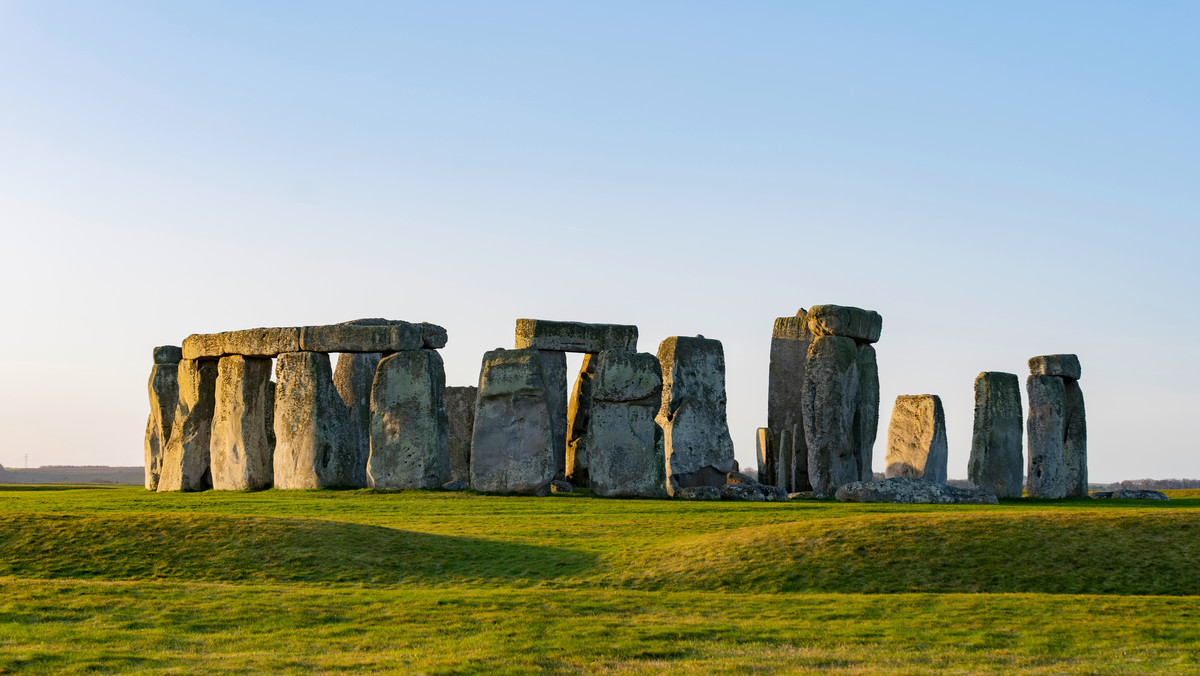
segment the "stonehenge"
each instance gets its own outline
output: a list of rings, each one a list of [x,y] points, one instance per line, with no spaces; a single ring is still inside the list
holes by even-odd
[[[594,494],[607,497],[666,497],[664,436],[655,419],[662,401],[663,380],[661,367],[656,355],[620,350],[606,350],[597,354],[588,423],[583,440],[586,448],[590,449],[587,485]]]
[[[476,490],[487,492],[544,495],[548,493],[557,469],[552,418],[539,350],[530,348],[506,350],[502,348],[485,353],[482,364],[471,446],[470,483]]]
[[[478,390],[477,385],[463,387],[446,387],[443,397],[444,406],[448,421],[448,454],[449,482],[468,482],[470,470],[471,445],[475,414],[475,409]]]
[[[921,395],[901,395],[897,397],[888,430],[885,477],[889,478],[900,477],[923,479],[933,483],[945,484],[947,479],[948,446],[944,413],[940,396],[925,394]]]
[[[144,444],[145,466],[145,486],[148,490],[156,491],[158,487],[165,448],[170,437],[178,398],[178,364],[181,358],[181,350],[173,346],[154,347],[153,356],[154,362],[148,384],[150,410]]]
[[[988,491],[999,498],[1020,498],[1023,490],[1024,468],[1022,464],[1023,419],[1019,377],[1014,374],[999,372],[981,372],[975,381],[975,397],[974,424],[967,478],[973,486]]]
[[[1057,354],[1032,357],[1029,361],[1030,374],[1026,382],[1028,401],[1027,443],[1029,452],[1026,488],[1029,497],[1043,498],[1088,497],[1087,482],[1087,444],[1084,400],[1078,381],[1082,374],[1078,356],[1071,354]]]
[[[211,488],[210,455],[211,428],[213,419],[218,370],[216,360],[198,360],[183,358],[177,365],[177,395],[170,434],[163,452],[157,491],[197,491]]]
[[[272,364],[270,359],[229,355],[218,360],[214,410],[210,442],[210,462],[213,488],[219,490],[261,489],[273,485],[273,393],[271,387]]]
[[[436,351],[423,349],[393,353],[381,360],[375,373],[370,396],[370,454],[366,466],[371,487],[388,489],[437,488],[449,481],[449,421],[444,405],[445,376],[442,358]]]
[[[665,443],[667,490],[671,495],[684,488],[705,485],[724,485],[726,473],[734,469],[734,447],[728,428],[726,413],[725,368],[723,347],[720,341],[707,339],[702,336],[690,337],[673,336],[666,339],[660,344],[657,357],[662,369],[663,384],[660,409],[656,419],[663,432]]]

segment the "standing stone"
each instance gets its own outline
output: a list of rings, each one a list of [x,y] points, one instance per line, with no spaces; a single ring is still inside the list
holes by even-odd
[[[606,497],[636,497],[655,498],[667,496],[663,434],[655,419],[662,397],[662,377],[659,361],[653,354],[614,350],[598,353],[585,446],[590,450],[588,470],[589,486],[594,494]]]
[[[273,450],[267,431],[272,422],[268,416],[272,410],[270,381],[272,370],[271,358],[253,358],[233,355],[222,357],[218,363],[218,375],[215,393],[215,406],[210,443],[210,458],[213,488],[220,490],[237,490],[269,488],[273,481]]]
[[[574,385],[567,412],[567,443],[565,464],[568,478],[577,485],[586,485],[588,477],[588,454],[585,440],[591,402],[593,378],[597,361],[595,354],[587,353],[583,356],[581,368]]]
[[[551,422],[551,427],[554,443],[554,457],[557,477],[566,476],[567,414],[568,403],[567,394],[567,372],[566,353],[560,351],[540,350],[539,354],[543,371],[543,379]]]
[[[282,489],[305,489],[355,486],[355,463],[357,451],[349,431],[349,413],[333,385],[329,354],[313,352],[290,352],[279,355],[276,364],[277,377],[274,424],[276,443],[273,462],[275,487]]]
[[[769,427],[759,427],[756,432],[756,451],[758,480],[762,483],[769,485],[775,485],[777,460],[776,455],[774,435]]]
[[[443,399],[445,381],[443,361],[437,351],[423,349],[395,353],[384,358],[379,362],[371,392],[370,455],[367,468],[371,487],[386,489],[435,489],[447,482],[449,474],[448,439],[449,425]]]
[[[371,445],[371,392],[378,365],[383,356],[381,353],[340,353],[333,377],[334,386],[348,413],[347,443],[354,449],[353,472],[353,487],[365,487],[370,486],[367,471],[367,466]]]
[[[169,441],[178,399],[178,360],[174,363],[161,363],[155,362],[148,384],[148,391],[150,408],[144,445],[145,457],[145,488],[154,492],[158,488],[164,453]],[[157,360],[159,350],[164,348],[156,348],[155,356]]]
[[[807,450],[803,432],[802,394],[808,350],[813,336],[809,330],[806,319],[807,312],[802,308],[792,317],[780,317],[775,320],[771,341],[768,406],[768,425],[778,441],[781,431],[797,429],[797,433],[792,434],[792,445],[787,452],[792,455],[794,466],[772,464],[769,468],[771,478],[763,483],[776,484],[777,473],[792,473],[798,490],[806,490],[808,486],[807,467]],[[777,450],[775,455],[779,456],[781,451]]]
[[[857,345],[857,357],[856,364],[859,382],[858,410],[856,415],[857,425],[855,433],[855,456],[861,482],[873,482],[872,464],[873,460],[873,447],[876,440],[878,429],[880,389],[876,354],[873,345],[860,341]],[[798,486],[798,491],[804,487]]]
[[[698,336],[692,337],[669,337],[661,343],[657,356],[662,367],[664,387],[657,421],[664,431],[669,493],[673,495],[679,489],[691,486],[725,484],[725,474],[734,467],[734,448],[727,424],[724,357],[722,342]]]
[[[777,471],[772,485],[791,493],[790,487],[793,483],[794,469],[796,465],[795,452],[795,436],[793,432],[796,426],[792,428],[779,430],[777,440]],[[807,465],[807,461],[802,464]]]
[[[470,471],[471,446],[478,386],[445,387],[444,403],[449,425],[448,442],[449,466],[449,481],[469,482]]]
[[[975,398],[974,423],[968,477],[972,484],[1001,498],[1020,498],[1023,486],[1022,445],[1024,423],[1021,405],[1019,377],[1014,374],[998,372],[982,372],[975,380]]]
[[[803,391],[803,426],[808,453],[807,464],[809,480],[814,493],[832,496],[841,485],[862,479],[859,461],[858,425],[855,420],[861,388],[857,365],[859,356],[856,342],[849,337],[820,335],[814,338],[809,349]]]
[[[171,432],[165,451],[157,491],[197,491],[211,488],[210,457],[210,436],[215,403],[215,392],[218,368],[217,361],[208,359],[198,360],[184,359],[179,362],[177,374],[178,394]]]
[[[1079,384],[1076,380],[1064,378],[1064,460],[1066,491],[1066,497],[1088,497],[1087,439],[1084,400]]]
[[[1066,426],[1065,386],[1062,378],[1057,376],[1029,375],[1026,382],[1029,408],[1027,426],[1027,433],[1029,456],[1026,488],[1029,498],[1064,498],[1067,494],[1067,474],[1065,464],[1064,441]]]
[[[470,474],[472,487],[482,492],[519,493],[546,495],[556,472],[554,437],[541,357],[536,347],[513,350],[498,349],[484,354],[472,439]]]
[[[886,478],[900,477],[922,479],[934,483],[945,484],[947,480],[947,467],[948,449],[944,411],[938,395],[902,395],[897,397],[888,430],[888,441],[886,461]]]

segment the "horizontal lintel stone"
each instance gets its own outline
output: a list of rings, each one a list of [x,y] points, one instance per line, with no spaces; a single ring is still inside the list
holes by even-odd
[[[523,319],[516,320],[515,345],[517,349],[532,347],[541,350],[573,352],[596,353],[607,350],[623,350],[637,352],[638,329],[635,325],[599,324],[531,319]]]
[[[808,329],[815,335],[828,335],[848,337],[860,342],[875,343],[880,339],[883,318],[877,312],[849,306],[827,305],[817,305],[809,309],[806,315]]]
[[[1054,354],[1031,357],[1028,361],[1031,375],[1056,376],[1078,381],[1081,377],[1081,365],[1076,354]]]
[[[239,355],[251,357],[276,357],[282,353],[302,351],[330,353],[383,353],[444,347],[447,341],[446,329],[438,325],[426,323],[416,324],[408,322],[382,319],[369,319],[333,325],[250,329],[208,334],[193,334],[184,340],[181,352],[184,359],[213,359],[228,355]],[[160,357],[159,349],[155,351],[156,362]]]

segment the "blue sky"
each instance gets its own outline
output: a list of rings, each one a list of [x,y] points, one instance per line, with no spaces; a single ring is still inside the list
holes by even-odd
[[[1026,357],[1076,351],[1083,361],[1093,479],[1200,475],[1192,416],[1200,409],[1197,305],[1200,226],[1200,7],[1192,3],[328,3],[0,2],[0,308],[7,328],[0,332],[0,464],[140,464],[150,348],[198,332],[378,316],[438,322],[451,330],[445,355],[450,384],[474,382],[483,350],[510,345],[517,316],[637,323],[647,352],[669,335],[705,334],[726,344],[731,429],[742,461],[752,458],[754,428],[764,423],[771,320],[817,303],[839,303],[877,309],[886,318],[879,350],[883,398],[876,466],[881,470],[888,417],[896,394],[939,393],[947,406],[951,477],[966,476],[974,376],[984,369],[1026,374]]]

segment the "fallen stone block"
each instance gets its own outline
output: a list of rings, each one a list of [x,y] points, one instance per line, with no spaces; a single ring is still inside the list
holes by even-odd
[[[211,428],[215,404],[215,393],[218,367],[215,360],[202,360],[182,359],[177,368],[178,397],[172,423],[172,428],[163,458],[157,491],[199,491],[211,488],[210,455]]]
[[[760,502],[765,501],[764,495],[757,485],[735,484],[726,484],[719,488],[721,499],[728,500],[751,501]]]
[[[722,496],[720,487],[709,485],[701,485],[682,488],[674,492],[673,497],[680,499],[708,501],[715,500],[720,500]]]
[[[468,490],[470,487],[468,481],[456,480],[447,483],[442,486],[442,490],[453,491],[459,491]]]
[[[550,487],[551,493],[558,494],[568,494],[574,492],[574,486],[569,482],[561,480],[552,480]]]
[[[435,489],[447,482],[449,474],[448,440],[449,425],[443,399],[445,387],[444,365],[441,356],[434,350],[401,351],[385,357],[379,362],[371,392],[370,456],[367,465],[367,472],[371,486],[378,489]]]
[[[638,328],[632,325],[598,324],[530,319],[521,318],[516,321],[515,345],[517,349],[531,347],[543,350],[594,353],[606,350],[614,350],[637,351]]]
[[[968,478],[974,486],[988,491],[1000,498],[1018,498],[1022,496],[1024,471],[1022,452],[1024,425],[1021,402],[1019,377],[1014,374],[998,372],[981,372],[974,382],[975,397],[974,422],[971,451],[968,469]]]
[[[1165,493],[1154,490],[1144,490],[1123,489],[1115,491],[1104,491],[1091,493],[1091,497],[1095,499],[1131,499],[1154,500],[1164,501],[1169,499]]]
[[[850,338],[859,342],[873,343],[879,340],[882,327],[882,317],[876,312],[848,306],[828,305],[819,305],[811,307],[806,314],[807,329],[815,336],[838,336]]]
[[[1081,366],[1077,355],[1071,354],[1055,354],[1031,357],[1028,361],[1031,375],[1057,376],[1072,380],[1079,380],[1081,376]]]
[[[348,410],[334,387],[329,354],[303,351],[280,354],[276,362],[276,389],[274,427],[276,442],[273,465],[275,487],[281,489],[311,489],[329,487],[355,487],[357,448],[353,441]]]
[[[910,477],[936,483],[946,483],[948,450],[944,412],[939,396],[925,394],[921,395],[901,395],[897,397],[889,426],[886,462],[886,477]]]
[[[451,481],[469,481],[470,470],[471,445],[475,415],[475,409],[478,390],[477,386],[464,386],[460,387],[446,387],[444,397],[444,401],[449,427],[448,445],[449,461],[449,474]]]
[[[550,483],[555,477],[554,439],[541,358],[537,349],[529,348],[514,350],[496,349],[485,354],[481,367],[480,385],[473,432],[470,469],[472,487],[483,492],[544,495],[548,493]]]
[[[210,462],[213,488],[217,490],[242,490],[270,488],[273,483],[273,450],[269,430],[273,427],[270,379],[272,374],[271,359],[228,355],[219,360],[215,396],[215,405],[210,442]]]
[[[1029,497],[1055,499],[1067,497],[1067,479],[1064,447],[1066,424],[1065,386],[1062,378],[1054,376],[1030,375],[1026,381],[1029,411],[1027,421],[1027,443],[1029,454],[1026,481],[1026,491]]]
[[[838,489],[835,497],[840,502],[899,503],[908,504],[998,504],[997,498],[989,492],[979,489],[965,489],[909,477],[894,477],[876,482],[864,482],[858,481],[847,484]]]
[[[662,368],[663,390],[657,421],[664,435],[669,494],[691,485],[723,485],[726,473],[734,466],[734,448],[727,424],[724,356],[722,342],[698,336],[693,337],[668,337],[661,343],[657,356]]]

